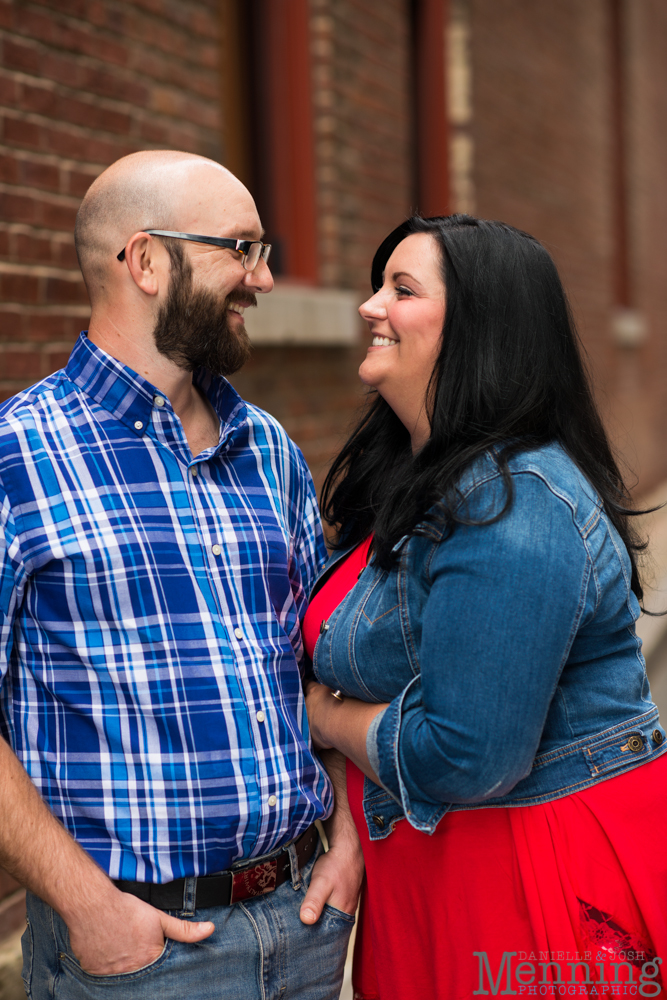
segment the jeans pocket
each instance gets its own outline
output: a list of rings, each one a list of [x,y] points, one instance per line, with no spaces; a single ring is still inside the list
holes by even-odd
[[[356,913],[351,914],[341,910],[325,902],[324,906],[324,910],[331,916],[353,925],[356,919]]]
[[[172,950],[174,943],[171,939],[167,938],[164,943],[162,952],[156,959],[144,966],[127,972],[109,975],[98,975],[85,971],[70,951],[60,954],[61,967],[67,970],[81,982],[105,984],[127,982],[143,978],[157,971],[165,964]]]
[[[21,945],[23,958],[22,975],[22,980],[27,997],[31,998],[32,975],[34,955],[34,943],[32,926],[28,918],[26,921],[26,928],[21,938]]]

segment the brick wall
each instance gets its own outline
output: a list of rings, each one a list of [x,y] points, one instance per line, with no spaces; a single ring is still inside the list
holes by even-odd
[[[366,347],[259,347],[254,350],[252,359],[231,381],[244,398],[265,408],[277,418],[302,449],[319,490],[331,460],[346,438],[355,414],[364,401],[364,388],[356,375]]]
[[[641,476],[640,487],[645,492],[667,478],[667,66],[667,7],[662,0],[646,0],[639,4],[626,2],[628,85],[626,120],[628,145],[630,276],[636,303],[647,320],[646,342],[636,352],[617,350],[614,392],[618,423],[627,440],[627,450]]]
[[[473,84],[474,174],[478,215],[505,220],[538,236],[552,251],[566,285],[595,374],[598,396],[614,439],[644,493],[667,476],[667,452],[664,447],[667,418],[667,339],[664,328],[667,311],[667,283],[664,278],[667,255],[667,189],[663,181],[667,157],[666,119],[667,68],[663,57],[667,36],[667,10],[660,0],[624,5],[626,32],[624,46],[628,159],[629,259],[636,286],[636,305],[647,319],[648,335],[644,344],[633,349],[619,347],[613,339],[615,233],[613,169],[613,126],[610,3],[606,0],[555,0],[547,5],[525,0],[470,0]]]
[[[217,5],[215,0],[188,0],[187,4],[164,0],[44,0],[35,3],[0,0],[0,369],[0,399],[4,399],[62,366],[80,329],[87,325],[88,299],[77,266],[72,234],[77,206],[90,183],[104,167],[126,153],[150,147],[176,147],[220,158],[217,59]],[[0,939],[23,921],[23,898],[14,881],[0,870]]]
[[[413,195],[409,14],[409,0],[386,0],[382,5],[373,0],[311,0],[312,19],[313,73],[319,210],[321,273],[324,285],[369,289],[370,262],[376,248],[389,231],[409,214]]]
[[[118,157],[145,147],[173,147],[220,158],[217,53],[217,0],[188,0],[187,5],[171,0],[42,0],[38,2],[0,0],[0,398],[5,398],[61,366],[88,314],[87,297],[76,264],[72,233],[78,202],[95,176]]]

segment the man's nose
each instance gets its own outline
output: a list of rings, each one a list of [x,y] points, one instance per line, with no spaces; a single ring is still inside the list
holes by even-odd
[[[255,293],[268,293],[274,288],[274,279],[267,263],[261,257],[254,270],[246,272],[243,279],[242,284],[247,288]]]

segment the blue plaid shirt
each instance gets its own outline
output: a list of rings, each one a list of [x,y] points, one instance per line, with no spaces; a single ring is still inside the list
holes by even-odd
[[[326,554],[311,479],[301,454],[276,421],[257,408],[243,402],[227,381],[202,373],[196,378],[221,420],[220,443],[193,459],[178,416],[156,388],[80,335],[66,368],[0,406],[0,727],[52,811],[112,878],[159,882],[226,869],[235,859],[263,855],[330,813],[333,791],[310,748],[301,682],[302,649],[300,631],[308,589]]]

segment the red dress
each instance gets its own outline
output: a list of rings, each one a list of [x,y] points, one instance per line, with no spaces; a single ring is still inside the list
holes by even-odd
[[[366,876],[355,948],[353,980],[356,1000],[466,1000],[474,995],[561,996],[657,996],[663,994],[661,960],[667,958],[667,756],[574,794],[540,805],[447,813],[430,837],[401,820],[386,840],[370,841],[362,809],[363,773],[350,761],[347,766],[348,797],[364,851]],[[304,642],[311,657],[321,624],[350,590],[367,560],[368,540],[350,554],[313,599],[304,622]]]

